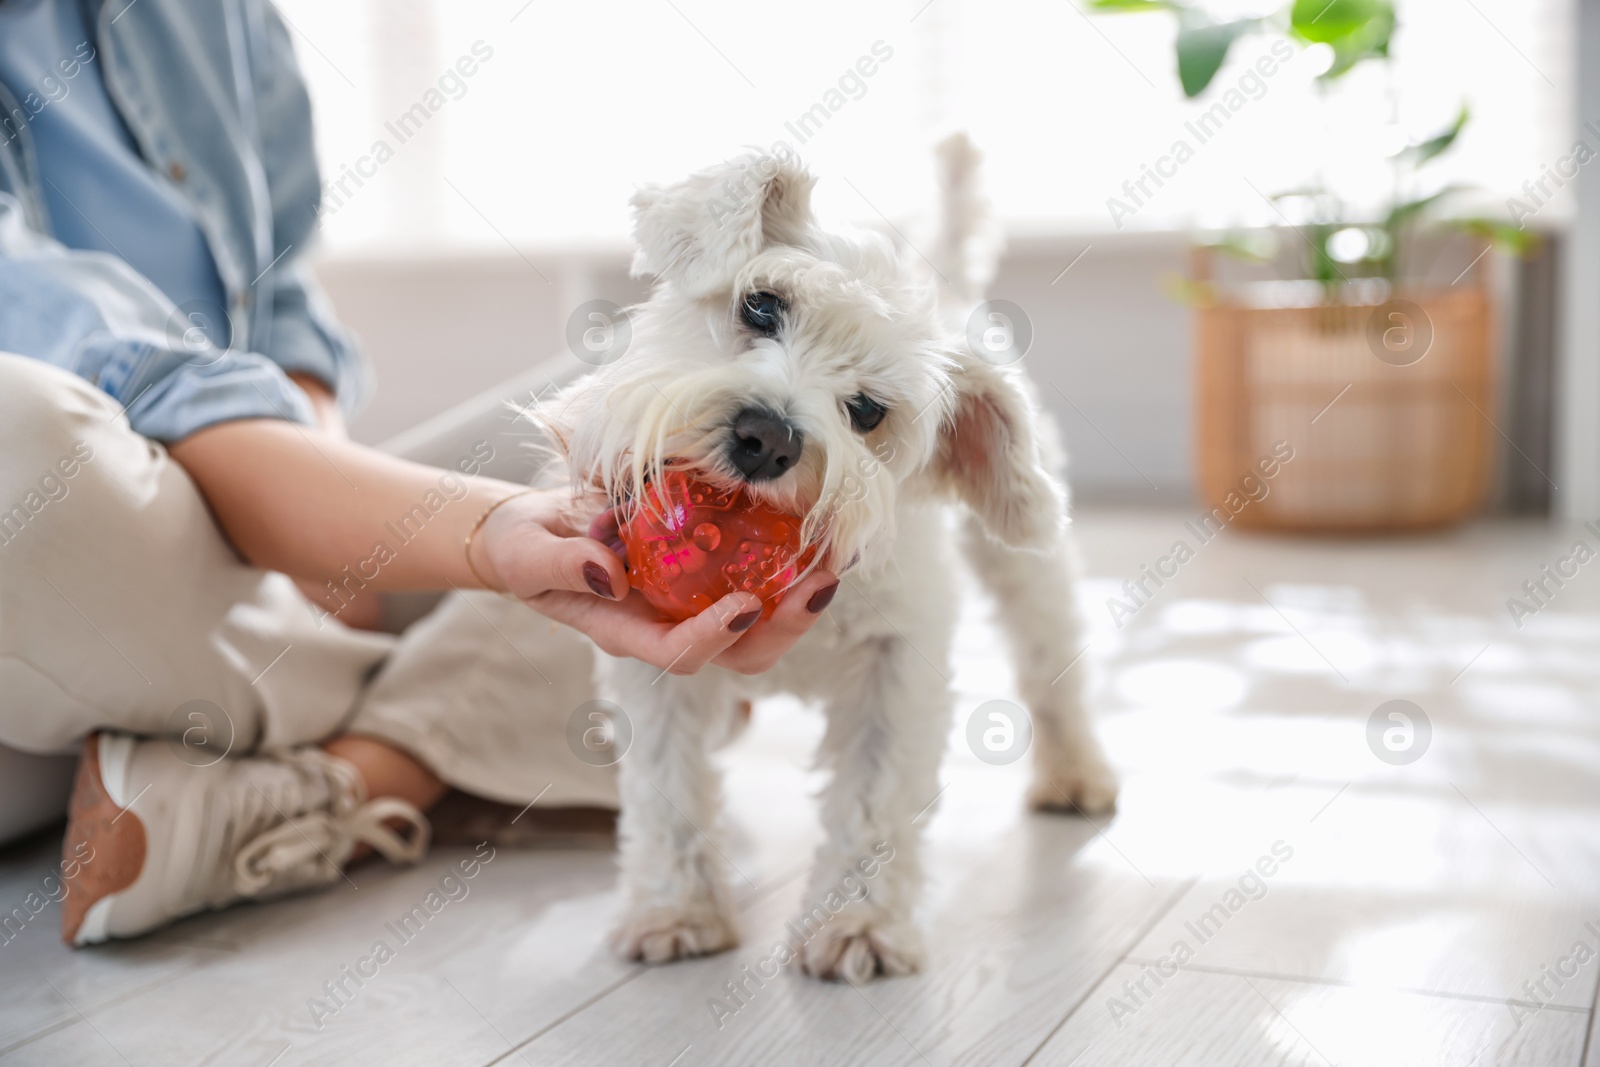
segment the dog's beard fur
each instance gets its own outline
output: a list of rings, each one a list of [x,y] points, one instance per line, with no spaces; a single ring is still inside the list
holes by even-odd
[[[1031,401],[1011,374],[973,358],[942,319],[935,285],[880,233],[821,229],[809,213],[810,177],[793,165],[752,157],[698,175],[670,190],[648,189],[635,197],[636,231],[642,244],[635,268],[662,276],[649,301],[629,311],[632,342],[621,358],[578,381],[540,413],[577,483],[598,488],[624,509],[638,505],[638,487],[658,477],[665,465],[681,465],[719,486],[743,481],[725,453],[735,415],[752,406],[777,411],[805,435],[797,467],[775,480],[746,483],[753,496],[804,518],[803,538],[821,548],[817,559],[836,569],[880,566],[891,554],[901,498],[945,494],[963,498],[1008,544],[1047,544],[1064,514],[1064,497],[1040,462]],[[757,290],[777,293],[788,306],[777,338],[756,336],[739,322],[740,301]],[[716,218],[710,208],[729,173],[746,176],[768,165],[776,174],[748,195],[734,217]],[[869,396],[889,409],[881,424],[866,434],[853,427],[847,404],[855,395]]]
[[[782,414],[804,437],[799,463],[782,477],[746,485],[752,496],[804,518],[802,535],[834,569],[881,564],[894,540],[898,494],[938,455],[938,432],[949,420],[956,395],[951,381],[959,365],[940,326],[933,293],[905,273],[889,242],[874,234],[829,235],[825,249],[777,248],[761,252],[739,267],[726,292],[694,299],[670,284],[629,315],[633,340],[623,358],[576,383],[550,410],[575,478],[602,490],[617,504],[640,499],[636,488],[658,477],[665,465],[684,466],[715,485],[735,485],[743,480],[726,455],[733,419],[743,410],[756,406]],[[776,339],[757,336],[738,322],[738,305],[744,294],[757,291],[781,293],[787,304],[783,329]],[[856,395],[868,395],[889,408],[882,422],[867,434],[854,428],[846,403]]]

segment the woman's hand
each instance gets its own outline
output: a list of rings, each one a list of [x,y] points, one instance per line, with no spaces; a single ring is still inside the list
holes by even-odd
[[[497,507],[473,540],[472,561],[482,576],[550,618],[584,632],[607,654],[636,658],[675,674],[694,674],[709,662],[748,675],[770,669],[818,619],[837,589],[837,577],[820,567],[787,591],[771,618],[760,620],[762,601],[751,593],[732,592],[695,617],[678,624],[665,622],[641,596],[631,596],[626,571],[617,552],[592,536],[590,518],[597,511],[606,517],[602,500],[574,507],[568,489],[535,490]],[[602,517],[593,523],[593,530],[611,541],[616,522]]]
[[[814,624],[838,586],[834,575],[819,569],[788,591],[771,617],[759,622],[762,601],[747,593],[730,594],[698,616],[676,625],[662,621],[641,596],[630,596],[623,561],[604,544],[585,534],[601,500],[580,514],[567,487],[519,493],[519,486],[480,476],[470,478],[392,457],[327,432],[311,431],[278,419],[247,419],[214,424],[168,446],[168,452],[191,476],[232,545],[248,563],[302,580],[312,598],[340,620],[354,620],[362,599],[387,590],[471,588],[481,584],[514,594],[539,612],[582,631],[611,655],[634,657],[674,673],[691,674],[711,662],[745,674],[768,670]],[[478,518],[497,500],[502,500],[470,540],[470,567],[462,547]],[[412,532],[398,541],[393,527],[396,515]]]

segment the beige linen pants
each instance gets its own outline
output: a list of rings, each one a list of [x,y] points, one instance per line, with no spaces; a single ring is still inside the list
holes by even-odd
[[[411,752],[460,789],[523,804],[545,791],[541,804],[615,804],[612,774],[578,759],[565,742],[567,717],[592,695],[592,653],[585,639],[518,604],[487,594],[457,594],[401,638],[356,631],[318,615],[287,577],[244,564],[221,536],[193,482],[159,445],[133,432],[115,402],[86,381],[38,361],[0,354],[0,746],[36,755],[72,753],[85,734],[102,727],[153,737],[182,735],[197,708],[218,708],[225,721],[211,732],[236,754],[282,749],[350,731],[384,738]],[[25,782],[37,808],[37,776],[2,772],[20,757],[0,752],[0,841],[29,827],[8,827],[6,814],[30,808],[23,797],[7,796],[7,782]]]

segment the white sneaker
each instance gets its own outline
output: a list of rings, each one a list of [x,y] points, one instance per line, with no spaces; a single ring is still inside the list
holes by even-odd
[[[275,755],[226,759],[205,767],[182,761],[166,742],[103,732],[87,738],[80,758],[63,849],[63,874],[68,888],[61,907],[63,940],[74,946],[141,934],[197,911],[335,882],[358,845],[367,844],[393,862],[416,862],[427,849],[430,824],[412,804],[391,797],[367,803],[363,782],[353,766],[313,746]],[[411,831],[403,835],[384,825],[385,820],[401,820]]]

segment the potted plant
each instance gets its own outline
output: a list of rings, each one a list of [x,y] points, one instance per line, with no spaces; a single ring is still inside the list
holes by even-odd
[[[1271,197],[1288,226],[1290,249],[1300,260],[1297,282],[1249,286],[1221,286],[1212,274],[1214,252],[1271,263],[1282,258],[1273,233],[1234,232],[1196,246],[1194,277],[1177,287],[1196,312],[1198,462],[1201,492],[1220,523],[1307,531],[1382,531],[1441,525],[1462,519],[1480,508],[1490,483],[1494,398],[1490,301],[1479,270],[1466,285],[1426,284],[1413,260],[1421,239],[1450,227],[1521,252],[1531,235],[1498,221],[1445,214],[1461,186],[1429,187],[1429,164],[1451,149],[1471,118],[1464,106],[1449,125],[1391,156],[1393,198],[1379,214],[1359,215],[1326,186],[1315,184]],[[1177,16],[1176,59],[1182,89],[1189,99],[1203,95],[1237,40],[1253,33],[1276,33],[1329,54],[1316,84],[1323,95],[1362,63],[1388,63],[1397,17],[1391,0],[1295,0],[1274,15],[1218,22],[1196,4],[1174,0],[1087,0],[1089,9],[1105,12],[1164,11]],[[1270,489],[1255,500],[1240,495],[1241,480],[1255,478],[1263,457],[1274,460]]]

